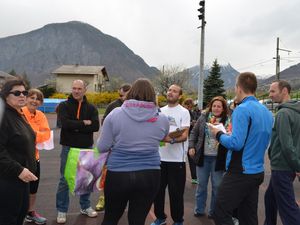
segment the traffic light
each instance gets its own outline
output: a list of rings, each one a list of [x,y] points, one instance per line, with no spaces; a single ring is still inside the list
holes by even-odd
[[[205,7],[205,2],[206,1],[202,0],[199,2],[200,8],[198,10],[200,14],[198,16],[199,20],[203,20],[204,19]]]

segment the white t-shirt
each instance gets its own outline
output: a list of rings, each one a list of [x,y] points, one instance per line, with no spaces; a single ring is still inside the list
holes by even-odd
[[[190,114],[188,110],[182,106],[178,104],[177,106],[173,107],[169,107],[168,105],[161,108],[161,112],[167,116],[169,121],[170,128],[169,132],[175,131],[178,128],[188,128],[190,125]],[[185,142],[175,143],[174,144],[166,143],[165,146],[160,147],[159,149],[161,160],[161,161],[170,162],[185,162],[188,148],[188,138]]]

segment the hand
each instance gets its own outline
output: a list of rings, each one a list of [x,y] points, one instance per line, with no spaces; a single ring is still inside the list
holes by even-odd
[[[300,177],[300,172],[296,172],[296,175],[299,179]]]
[[[21,173],[20,173],[18,177],[19,177],[20,181],[21,179],[22,181],[27,183],[31,181],[35,181],[39,179],[31,172],[26,168],[24,168]]]
[[[91,125],[92,123],[92,121],[90,120],[83,120],[84,124],[87,125]]]
[[[216,137],[216,135],[220,130],[214,127],[210,124],[208,123],[207,125],[214,137],[215,135]]]
[[[190,148],[188,152],[189,154],[189,156],[193,157],[195,154],[195,148]]]

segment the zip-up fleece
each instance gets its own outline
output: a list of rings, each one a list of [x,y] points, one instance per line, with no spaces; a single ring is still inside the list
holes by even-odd
[[[268,153],[271,161],[271,170],[279,170],[300,172],[300,115],[300,103],[296,101],[289,101],[278,106],[278,111],[275,117],[275,122],[273,128],[271,143]]]
[[[13,108],[6,103],[6,106],[2,122],[0,128],[0,179],[18,179],[19,175],[25,167],[35,174],[36,171],[35,148],[35,136],[34,132],[30,126],[22,116]]]
[[[217,138],[224,147],[228,149],[226,164],[226,169],[230,171],[231,168],[234,168],[232,172],[235,172],[247,174],[257,174],[264,171],[264,155],[270,142],[273,120],[272,113],[253,96],[249,96],[244,98],[240,105],[234,110],[232,117],[232,135],[220,134],[218,132]]]
[[[70,95],[67,101],[60,103],[59,108],[59,116],[62,123],[60,138],[60,144],[63,145],[72,147],[85,148],[91,147],[93,144],[93,132],[97,132],[99,129],[99,123],[98,112],[95,106],[87,102],[85,95],[80,107],[78,100],[76,100]],[[91,120],[93,124],[89,125],[85,125],[83,120]]]

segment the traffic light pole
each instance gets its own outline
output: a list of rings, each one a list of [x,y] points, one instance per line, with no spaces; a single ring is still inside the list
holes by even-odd
[[[200,6],[203,6],[203,10],[200,9],[197,11],[201,12],[202,10],[202,14],[199,16],[198,16],[201,21],[201,28],[200,47],[200,65],[199,63],[200,68],[198,82],[198,107],[201,111],[203,108],[203,95],[204,77],[204,49],[205,31],[205,23],[206,25],[205,16],[205,8],[204,10],[205,5],[205,1],[200,1]]]

